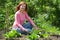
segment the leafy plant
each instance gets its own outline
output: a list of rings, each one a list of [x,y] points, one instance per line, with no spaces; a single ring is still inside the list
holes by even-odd
[[[5,38],[11,38],[19,36],[21,36],[21,33],[19,33],[15,30],[11,30],[11,31],[6,33],[5,35],[4,33]]]
[[[37,40],[40,36],[37,34],[41,31],[39,30],[35,30],[33,29],[31,33],[32,34],[28,36],[27,35],[28,39],[33,40]]]

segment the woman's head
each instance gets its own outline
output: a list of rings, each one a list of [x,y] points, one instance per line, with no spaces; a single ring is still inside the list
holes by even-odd
[[[21,1],[17,7],[16,11],[20,10],[23,11],[27,11],[27,5],[23,0],[22,3]]]

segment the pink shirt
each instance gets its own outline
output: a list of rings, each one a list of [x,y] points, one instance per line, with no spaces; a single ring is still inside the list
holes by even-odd
[[[24,27],[22,26],[24,22],[26,19],[33,25],[34,25],[34,23],[30,17],[28,16],[27,12],[20,13],[22,12],[18,11],[15,13],[15,20],[13,24],[13,27],[18,27],[18,26],[22,28]]]

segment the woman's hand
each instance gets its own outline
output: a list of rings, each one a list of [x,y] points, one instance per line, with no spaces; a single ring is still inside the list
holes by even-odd
[[[21,30],[30,34],[30,31],[29,33],[28,29],[23,28],[25,29]]]
[[[26,32],[28,31],[24,28],[21,29],[21,30]]]
[[[34,29],[39,30],[39,28],[35,25],[34,24]]]

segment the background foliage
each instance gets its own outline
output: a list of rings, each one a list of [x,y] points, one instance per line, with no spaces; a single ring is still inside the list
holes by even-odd
[[[39,28],[46,30],[48,32],[48,30],[50,30],[50,32],[52,32],[55,33],[56,31],[54,31],[60,29],[60,0],[25,0],[25,2],[28,4],[28,13],[31,18],[34,19],[35,24],[37,25]],[[9,28],[9,27],[12,27],[14,21],[14,15],[16,11],[16,7],[19,4],[19,2],[21,2],[21,0],[0,0],[0,29],[8,27]],[[51,30],[52,28],[53,30]],[[58,28],[58,29],[55,28]],[[50,28],[50,29],[49,29]],[[54,28],[54,29],[53,28]]]

